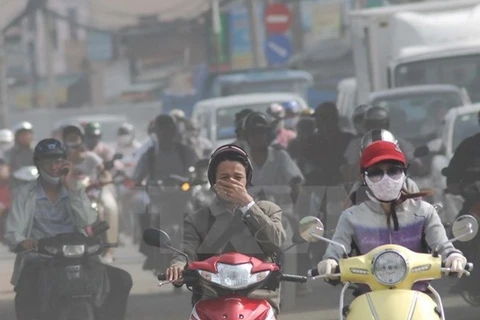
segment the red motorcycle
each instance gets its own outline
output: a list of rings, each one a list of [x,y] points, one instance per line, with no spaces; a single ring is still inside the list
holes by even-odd
[[[258,320],[276,320],[276,315],[274,310],[267,300],[247,298],[249,294],[257,289],[278,290],[281,281],[305,283],[308,277],[302,276],[282,274],[279,264],[264,262],[256,258],[233,252],[214,256],[203,261],[188,262],[184,272],[183,283],[190,291],[192,287],[199,287],[216,293],[216,298],[201,300],[194,306],[189,319],[196,320],[231,319]],[[143,235],[143,239],[148,245],[172,250],[188,258],[186,254],[170,246],[170,237],[164,231],[156,229],[146,229]],[[161,285],[168,283],[164,274],[159,274],[158,279]]]

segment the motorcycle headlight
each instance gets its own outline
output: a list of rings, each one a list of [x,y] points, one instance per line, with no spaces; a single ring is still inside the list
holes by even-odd
[[[406,276],[408,272],[408,265],[406,259],[399,253],[395,251],[386,251],[379,254],[374,258],[373,263],[373,273],[379,282],[385,285],[394,285],[402,281]]]
[[[252,267],[253,267],[251,263],[242,264],[238,265],[231,265],[219,263],[218,262],[217,267],[218,272],[216,274],[206,271],[200,270],[199,272],[200,276],[206,280],[221,286],[229,289],[233,289],[237,290],[246,288],[251,285],[259,282],[265,279],[270,273],[270,271],[265,271],[259,272],[252,274],[251,271]]]
[[[97,245],[88,246],[87,249],[87,254],[92,254],[98,251],[100,247],[100,244],[95,244]]]
[[[63,248],[63,253],[65,257],[72,257],[70,258],[76,257],[80,257],[84,254],[85,250],[85,245],[64,245]]]

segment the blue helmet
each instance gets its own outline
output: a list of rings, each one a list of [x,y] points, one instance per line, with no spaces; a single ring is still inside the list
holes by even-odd
[[[289,101],[280,103],[283,107],[286,113],[295,114],[300,113],[301,109],[300,106],[297,101],[293,100]]]

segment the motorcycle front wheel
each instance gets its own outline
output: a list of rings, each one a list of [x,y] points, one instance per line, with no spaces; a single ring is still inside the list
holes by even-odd
[[[61,308],[58,314],[57,320],[95,320],[95,316],[92,304],[87,301],[73,301],[66,304],[65,307]]]

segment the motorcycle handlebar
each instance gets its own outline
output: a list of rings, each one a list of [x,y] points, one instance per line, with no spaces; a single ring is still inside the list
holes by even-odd
[[[307,274],[309,278],[310,277],[315,277],[319,276],[319,273],[317,268],[313,268],[313,269],[308,270]],[[340,269],[339,266],[337,266],[334,272],[335,274],[339,274],[340,273]]]
[[[308,278],[304,276],[294,275],[283,274],[282,276],[281,274],[281,281],[293,282],[302,283],[306,283]]]

